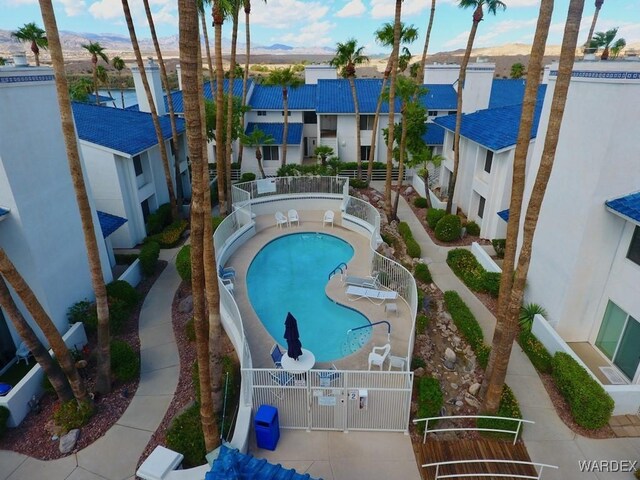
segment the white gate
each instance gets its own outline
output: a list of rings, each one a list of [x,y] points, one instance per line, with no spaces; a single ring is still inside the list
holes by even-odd
[[[408,429],[413,378],[413,372],[316,370],[295,374],[279,369],[243,369],[243,375],[250,375],[253,388],[252,402],[254,414],[261,405],[268,404],[278,408],[281,428],[316,430],[361,430],[406,432]]]

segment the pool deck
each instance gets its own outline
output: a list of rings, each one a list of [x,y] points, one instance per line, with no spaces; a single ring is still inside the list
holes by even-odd
[[[270,350],[274,343],[285,345],[284,338],[273,338],[259,319],[249,300],[246,281],[247,271],[254,257],[263,246],[276,238],[293,233],[316,232],[331,234],[350,243],[354,249],[354,256],[348,263],[349,275],[366,276],[370,274],[370,261],[371,255],[370,240],[363,235],[341,227],[341,214],[336,215],[333,228],[329,226],[323,227],[322,223],[323,211],[305,211],[300,214],[300,226],[277,228],[271,215],[256,217],[256,235],[241,246],[230,258],[225,266],[232,266],[236,271],[236,279],[234,283],[234,296],[244,322],[246,335],[255,368],[273,368]],[[329,281],[325,291],[332,300],[338,303],[357,310],[366,316],[372,323],[382,320],[390,321],[392,327],[391,338],[391,355],[407,357],[409,339],[412,328],[409,305],[400,297],[394,301],[399,312],[386,314],[384,305],[376,305],[369,300],[364,298],[354,301],[347,298],[346,289],[338,274]],[[339,370],[366,370],[368,366],[368,356],[373,346],[382,346],[388,343],[386,326],[381,325],[373,328],[373,334],[370,340],[365,346],[355,353],[332,362],[316,363],[315,368],[329,368],[333,362]]]

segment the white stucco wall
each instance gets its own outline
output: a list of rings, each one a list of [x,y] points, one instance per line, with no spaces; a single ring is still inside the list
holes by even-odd
[[[495,63],[477,62],[468,64],[467,69],[465,87],[463,90],[463,113],[473,112],[488,107],[495,70]],[[453,85],[457,89],[457,82],[461,66],[453,64],[430,64],[425,66],[425,84],[442,84]]]

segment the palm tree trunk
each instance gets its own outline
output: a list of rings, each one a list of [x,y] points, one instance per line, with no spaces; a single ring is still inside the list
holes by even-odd
[[[226,165],[227,191],[227,197],[231,203],[231,184],[232,142],[233,118],[233,103],[234,97],[233,95],[235,76],[236,57],[238,22],[238,9],[234,6],[232,16],[232,36],[231,49],[230,66],[228,82],[227,107],[227,116],[225,148]],[[231,204],[229,210],[230,213],[232,211]]]
[[[98,83],[97,74],[97,58],[94,60],[92,60],[93,66],[93,80],[94,84],[95,102],[96,105],[99,105]]]
[[[436,0],[432,0],[428,25],[426,35],[424,47],[420,63],[420,69],[418,73],[418,84],[420,85],[424,83],[424,77],[426,62],[426,58],[428,50],[434,17],[435,15]]]
[[[11,286],[21,300],[36,323],[45,336],[70,384],[74,396],[78,402],[90,401],[85,384],[78,372],[70,353],[59,332],[31,289],[17,270],[4,251],[0,247],[0,273]],[[40,0],[41,10],[49,40],[52,62],[57,62],[56,58],[58,54],[55,50],[55,45],[52,46],[52,31],[46,22],[52,18],[53,11],[50,0]],[[48,2],[50,12],[46,11]]]
[[[56,81],[56,89],[63,133],[70,172],[80,215],[82,228],[89,266],[92,285],[96,299],[98,323],[97,334],[98,339],[96,391],[103,394],[110,392],[111,388],[109,309],[107,295],[93,220],[93,216],[85,186],[74,121],[72,112],[61,44],[51,0],[39,0],[42,15],[48,40],[51,59]],[[72,361],[65,346],[66,353],[69,359],[60,360],[62,367],[70,381],[74,394],[79,401],[87,400],[86,389],[75,368],[71,369],[61,363]],[[55,349],[56,358],[61,359]],[[8,281],[16,288],[8,277]]]
[[[0,276],[0,305],[11,320],[18,334],[43,370],[45,374],[50,381],[60,401],[65,402],[72,400],[74,396],[68,381],[58,363],[54,361],[48,351],[40,341],[31,327],[17,307],[2,276]]]
[[[387,164],[385,188],[385,211],[390,219],[392,211],[391,198],[391,188],[393,160],[393,153],[395,118],[395,88],[398,66],[398,61],[401,25],[401,12],[402,0],[396,0],[395,7],[394,32],[394,41],[391,56],[392,64],[390,81],[389,102],[387,154]]]
[[[448,214],[457,212],[452,212],[452,207],[459,164],[460,154],[460,133],[462,117],[463,90],[466,77],[466,71],[469,61],[479,22],[474,20],[469,36],[464,56],[461,64],[457,87],[457,100],[456,123],[454,138],[454,170],[450,177],[448,185],[448,196],[446,210]],[[482,8],[480,5],[478,8]]]
[[[245,39],[246,43],[245,48],[245,67],[243,79],[242,105],[246,106],[247,93],[250,61],[250,20],[251,4],[250,0],[244,0],[245,24]],[[241,170],[244,146],[240,142],[238,154],[238,168]],[[245,124],[245,114],[243,111],[241,122],[243,129]]]
[[[425,196],[427,208],[430,209],[432,208],[432,204],[429,193],[429,174],[428,167],[429,166],[425,165],[424,170],[424,176],[423,180],[425,185]]]
[[[225,217],[229,211],[227,207],[226,188],[225,176],[226,172],[226,163],[228,159],[224,157],[226,150],[224,144],[224,136],[223,132],[224,126],[223,117],[224,113],[223,88],[224,75],[222,57],[222,27],[224,19],[221,2],[223,0],[214,0],[213,13],[213,19],[215,30],[216,81],[216,161],[218,180],[218,195],[220,206],[220,214]]]
[[[138,42],[129,7],[128,0],[122,0],[123,9],[132,45],[135,55],[137,64],[146,95],[158,142],[164,173],[166,186],[168,190],[169,202],[171,206],[172,215],[177,219],[177,204],[165,142],[155,105],[147,77]]]
[[[403,184],[404,168],[404,162],[406,143],[407,129],[406,120],[407,122],[406,113],[406,105],[402,105],[402,129],[400,142],[399,165],[399,175],[397,183],[397,190],[395,199],[391,218],[397,219],[397,214],[399,203],[399,199],[401,195],[401,189]]]
[[[121,99],[122,105],[122,109],[126,108],[125,107],[124,93],[124,89],[122,87],[121,71],[118,71],[118,75],[120,87]]]
[[[152,14],[149,4],[149,0],[143,0],[146,15],[160,70],[162,83],[167,96],[167,101],[169,112],[172,135],[172,140],[175,152],[174,159],[174,171],[177,196],[175,204],[171,203],[172,209],[172,215],[173,219],[179,218],[179,209],[182,203],[182,191],[180,179],[180,151],[179,147],[175,113],[167,73],[159,43],[158,41]]]
[[[283,131],[282,148],[282,160],[281,165],[284,166],[286,165],[287,149],[288,124],[288,92],[286,87],[283,87],[282,91],[283,95],[284,119]]]
[[[362,175],[362,156],[360,151],[361,149],[361,140],[360,117],[359,106],[358,102],[356,88],[354,79],[352,75],[348,78],[352,94],[354,105],[355,114],[356,132],[356,147],[357,169],[357,179],[361,181]]]
[[[31,44],[31,49],[34,54],[35,59],[36,67],[39,67],[40,66],[39,55],[39,49],[35,40],[33,40]]]
[[[549,121],[539,168],[536,176],[523,225],[522,245],[518,258],[513,284],[505,310],[505,327],[500,344],[495,346],[496,352],[492,351],[493,362],[490,379],[487,383],[483,409],[489,412],[495,412],[498,407],[513,342],[517,329],[518,314],[521,306],[530,262],[533,239],[541,206],[552,170],[572,71],[575,59],[579,28],[584,6],[584,0],[570,0],[558,69],[558,74],[550,110]],[[542,7],[545,7],[544,16],[550,8],[551,0],[543,0],[540,15],[543,16]]]
[[[203,157],[204,139],[202,134],[201,93],[198,87],[201,83],[198,66],[201,61],[199,50],[198,13],[195,1],[179,0],[179,23],[180,59],[183,88],[184,111],[187,128],[187,139],[192,165],[191,243],[192,289],[194,304],[194,320],[196,339],[197,360],[199,367],[199,379],[201,394],[200,413],[206,447],[207,451],[216,447],[218,440],[218,433],[215,422],[210,393],[209,356],[207,327],[205,319],[205,301],[204,288],[205,284],[203,258],[204,213],[203,196],[204,191],[203,184],[205,166]]]
[[[589,48],[590,46],[591,40],[593,36],[597,22],[601,6],[598,6],[598,4],[596,1],[596,7],[590,28],[588,35],[587,40],[585,43],[585,48]]]
[[[391,57],[389,59],[383,79],[380,92],[377,103],[372,129],[371,145],[370,148],[369,159],[367,169],[367,182],[371,182],[372,178],[373,164],[375,160],[375,150],[377,141],[379,120],[383,99],[383,93],[389,76],[391,65]]]
[[[256,158],[258,166],[262,179],[265,179],[266,177],[263,167],[262,162],[262,154],[260,150],[260,146],[257,146],[256,151]]]
[[[215,98],[214,80],[213,82],[214,75],[213,64],[210,49],[208,33],[207,25],[204,10],[200,16],[201,20],[201,26],[204,39],[207,61],[209,72],[209,82],[212,98]],[[208,158],[208,156],[204,158]]]

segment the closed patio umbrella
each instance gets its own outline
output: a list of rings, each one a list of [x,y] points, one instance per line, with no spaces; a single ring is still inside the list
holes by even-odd
[[[299,334],[298,330],[297,321],[293,315],[289,312],[287,315],[285,322],[285,332],[284,337],[287,342],[287,354],[291,359],[297,360],[302,354],[302,348],[301,343],[299,339]]]

